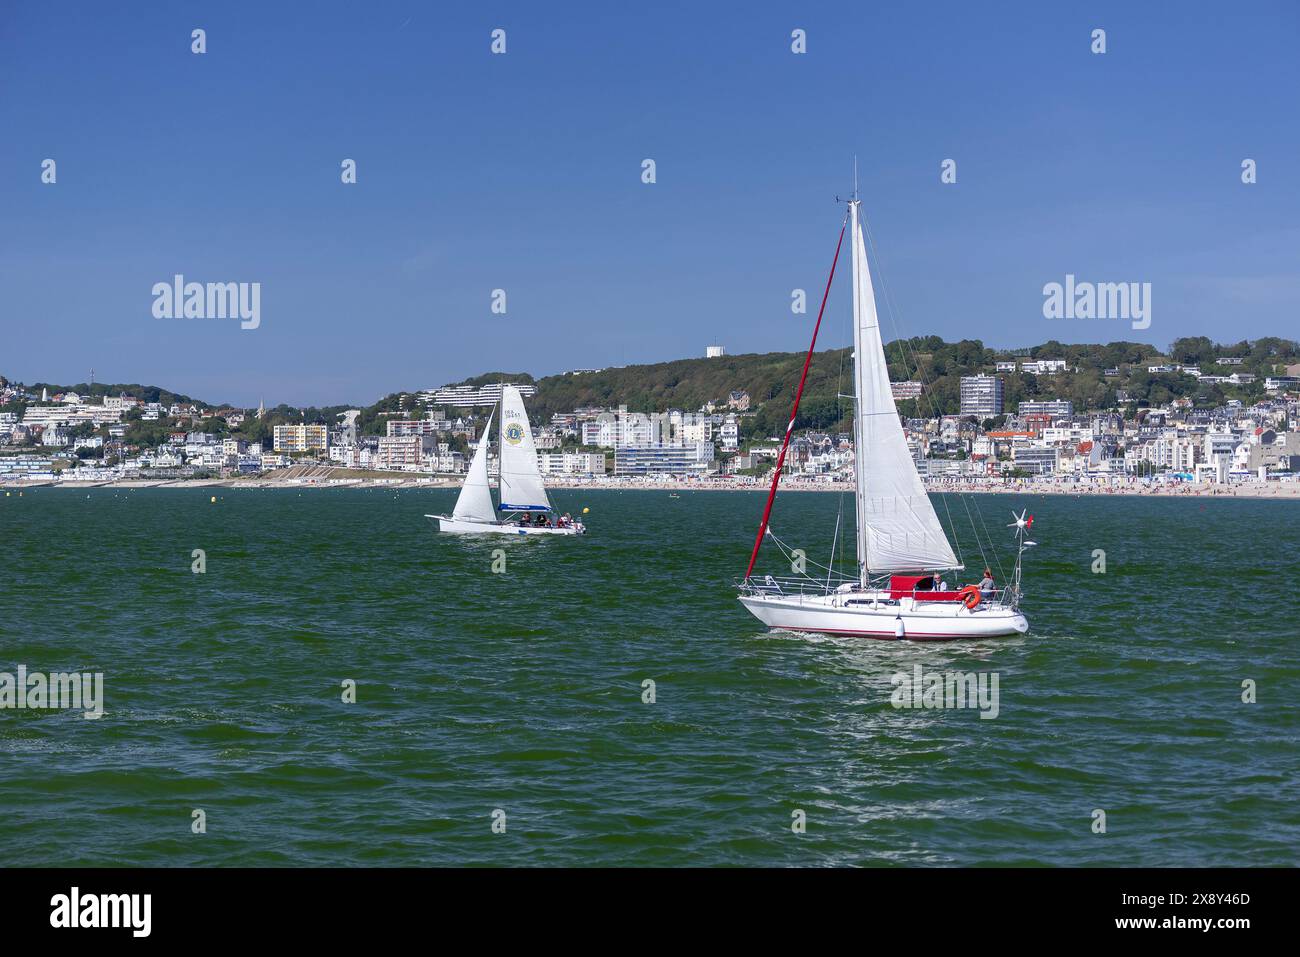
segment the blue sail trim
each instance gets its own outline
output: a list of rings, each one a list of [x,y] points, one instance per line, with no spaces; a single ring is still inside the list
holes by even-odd
[[[533,512],[546,512],[551,510],[547,505],[512,505],[503,502],[498,507],[498,511]]]

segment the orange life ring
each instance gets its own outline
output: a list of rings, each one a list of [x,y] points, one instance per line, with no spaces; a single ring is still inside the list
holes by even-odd
[[[975,585],[967,585],[960,589],[957,594],[963,599],[964,603],[968,609],[972,610],[978,606],[982,600],[982,596],[979,587]]]

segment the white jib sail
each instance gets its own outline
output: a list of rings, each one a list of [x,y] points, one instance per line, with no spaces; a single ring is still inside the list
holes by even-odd
[[[467,476],[454,508],[452,517],[456,519],[489,522],[495,521],[496,517],[493,505],[488,477],[487,461],[492,412],[473,456]]]
[[[892,393],[857,203],[851,204],[852,223],[856,414],[855,420],[855,463],[857,484],[858,552],[864,579],[867,573],[949,569],[960,567],[930,501],[911,457]]]
[[[500,465],[500,509],[504,511],[549,511],[550,505],[538,466],[536,449],[522,398],[517,388],[507,385],[502,388],[502,417],[500,425],[501,444]]]

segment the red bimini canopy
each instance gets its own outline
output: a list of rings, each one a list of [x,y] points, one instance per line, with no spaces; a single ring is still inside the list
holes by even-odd
[[[957,601],[961,600],[957,591],[942,591],[938,592],[931,590],[930,585],[933,575],[892,575],[890,581],[890,598],[913,597],[929,601]],[[925,583],[922,588],[917,587],[919,583]]]

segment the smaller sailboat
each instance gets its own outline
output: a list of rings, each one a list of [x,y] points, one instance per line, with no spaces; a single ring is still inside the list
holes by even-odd
[[[438,520],[440,532],[458,534],[580,535],[586,532],[584,524],[565,516],[555,516],[541,478],[533,436],[520,393],[514,386],[506,385],[502,388],[500,429],[500,504],[494,509],[487,462],[493,413],[489,417],[451,516],[428,514],[424,517]]]

